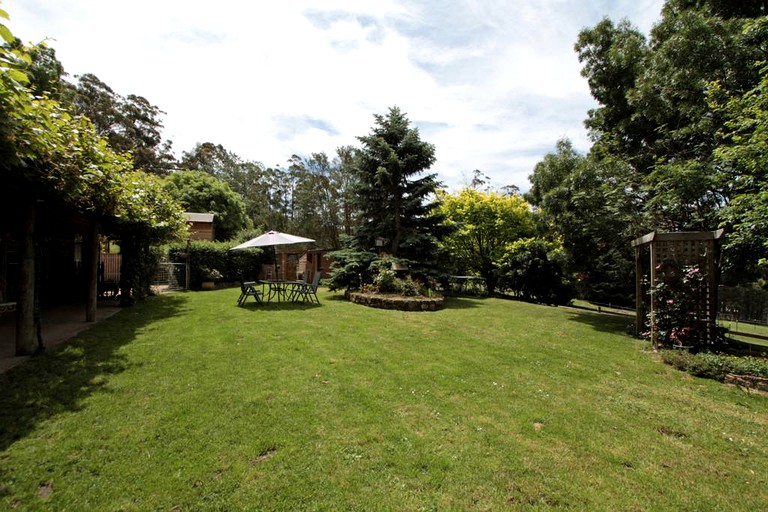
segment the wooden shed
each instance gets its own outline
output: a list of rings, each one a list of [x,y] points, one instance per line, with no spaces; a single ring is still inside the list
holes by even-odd
[[[184,212],[183,214],[190,226],[190,240],[205,240],[212,241],[214,238],[214,224],[213,226],[214,217],[214,213],[204,213]]]
[[[636,311],[635,332],[638,336],[643,330],[646,314],[650,311],[651,338],[655,347],[658,343],[654,321],[659,305],[653,294],[659,282],[659,273],[663,270],[665,265],[675,265],[681,268],[697,268],[703,279],[702,286],[695,290],[688,290],[688,294],[694,294],[691,314],[697,324],[704,327],[697,332],[703,333],[696,343],[713,343],[716,337],[717,293],[719,253],[719,242],[725,232],[721,229],[716,231],[688,232],[652,232],[633,241],[631,245],[635,248],[636,270]]]

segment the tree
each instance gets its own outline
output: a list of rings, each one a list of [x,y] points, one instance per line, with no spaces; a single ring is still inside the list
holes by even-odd
[[[386,240],[384,248],[389,255],[408,261],[415,265],[427,264],[426,258],[436,247],[435,229],[437,225],[436,219],[429,215],[435,205],[428,200],[439,189],[435,174],[420,176],[435,163],[435,149],[433,145],[421,140],[418,129],[410,127],[410,122],[398,107],[391,107],[387,116],[375,115],[376,124],[369,135],[358,138],[362,145],[355,163],[355,205],[359,218],[353,235],[359,248],[375,248],[377,238]]]
[[[355,221],[352,236],[343,241],[344,249],[333,254],[337,264],[330,285],[334,289],[358,285],[371,281],[373,269],[369,265],[385,255],[409,267],[409,272],[417,278],[426,279],[434,277],[438,269],[434,256],[437,250],[437,243],[443,232],[442,219],[432,213],[437,205],[429,199],[436,193],[439,185],[435,174],[423,174],[435,161],[434,146],[421,140],[418,129],[412,128],[405,114],[393,106],[386,115],[374,115],[376,122],[369,135],[357,137],[363,145],[351,160],[351,191]]]
[[[565,273],[565,260],[562,245],[557,241],[548,241],[541,238],[521,238],[507,245],[497,263],[500,270],[500,281],[503,287],[510,290],[524,300],[561,305],[567,304],[573,299],[573,292]]]
[[[77,113],[87,116],[92,121],[100,135],[108,139],[110,145],[115,151],[132,154],[134,167],[154,174],[165,175],[175,166],[175,158],[172,153],[170,141],[163,141],[161,132],[163,127],[160,117],[165,113],[141,96],[131,94],[124,98],[117,94],[106,84],[92,74],[85,74],[77,77],[77,83],[68,85],[67,100]]]
[[[445,218],[446,224],[455,230],[442,241],[443,248],[460,272],[476,273],[485,278],[489,293],[495,293],[499,277],[498,261],[502,256],[507,245],[519,239],[531,237],[535,234],[534,216],[530,204],[518,195],[506,196],[491,192],[484,193],[472,188],[466,188],[454,196],[443,192],[437,194],[440,202],[437,212]]]
[[[626,161],[632,171],[622,185],[625,190],[641,200],[639,205],[647,220],[646,224],[655,228],[678,230],[714,229],[718,223],[718,212],[729,199],[729,185],[724,180],[712,155],[718,143],[717,133],[723,117],[709,108],[707,94],[709,83],[718,80],[729,94],[741,95],[758,82],[753,62],[765,57],[765,23],[751,24],[750,19],[764,15],[765,5],[760,2],[738,2],[736,6],[717,0],[668,0],[664,6],[662,20],[652,29],[650,42],[646,44],[644,37],[625,21],[615,27],[610,20],[604,20],[594,28],[583,30],[575,47],[584,66],[582,72],[600,106],[590,112],[586,123],[595,142],[594,152],[598,157],[607,155]]]
[[[224,181],[226,181],[232,186],[231,180],[237,176],[243,162],[239,156],[223,147],[221,144],[216,144],[209,142],[195,144],[197,145],[189,152],[183,152],[180,164],[182,168],[189,170],[194,170],[203,171]]]
[[[566,255],[566,271],[575,276],[581,298],[607,302],[629,303],[634,290],[632,251],[629,242],[638,230],[639,212],[634,195],[628,194],[624,186],[633,172],[629,165],[621,161],[607,158],[599,159],[593,155],[585,157],[574,150],[570,141],[562,140],[557,143],[556,151],[547,155],[537,165],[529,178],[532,184],[528,199],[539,208],[548,226],[562,242]]]
[[[6,26],[0,23],[0,35],[7,44],[0,47],[0,175],[2,179],[3,205],[12,204],[13,220],[19,224],[19,272],[16,341],[18,354],[28,354],[35,349],[35,337],[40,331],[37,264],[36,236],[38,204],[44,204],[47,210],[66,215],[76,214],[87,223],[87,249],[90,269],[88,283],[86,320],[95,320],[98,237],[100,224],[119,223],[125,228],[143,223],[161,226],[160,232],[166,235],[185,226],[173,207],[165,208],[158,202],[131,215],[125,213],[144,198],[145,193],[133,186],[138,180],[122,181],[131,171],[131,161],[112,149],[105,138],[101,137],[90,120],[82,115],[72,115],[67,108],[56,100],[56,80],[61,76],[62,68],[51,49],[43,46],[28,48],[16,41]],[[9,17],[0,9],[0,19]]]
[[[205,213],[214,213],[214,223],[215,239],[220,241],[232,239],[240,230],[251,228],[251,223],[245,212],[245,206],[240,196],[236,193],[224,182],[207,173],[200,171],[176,171],[165,178],[165,188],[187,211]]]
[[[718,83],[713,86],[713,108],[722,112],[727,120],[722,132],[723,144],[716,150],[716,156],[722,167],[730,173],[730,181],[733,185],[732,199],[723,211],[722,219],[729,228],[729,235],[726,241],[727,275],[734,280],[751,280],[765,275],[768,264],[768,170],[768,67],[763,67],[761,84],[740,97],[732,98],[725,103],[718,103],[717,98],[721,96]],[[759,262],[762,272],[758,272],[755,262]]]
[[[115,215],[112,221],[113,229],[118,233],[122,255],[120,277],[121,305],[130,305],[135,298],[144,298],[149,294],[153,268],[156,258],[151,249],[151,245],[180,239],[187,231],[181,203],[168,191],[163,180],[158,176],[139,171],[120,173],[119,182],[122,191],[115,206]]]

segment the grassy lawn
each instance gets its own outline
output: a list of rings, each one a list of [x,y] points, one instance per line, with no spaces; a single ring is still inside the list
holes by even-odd
[[[661,364],[645,343],[625,336],[627,318],[565,308],[553,308],[495,299],[450,299],[445,310],[434,313],[407,313],[363,308],[321,292],[321,306],[278,305],[235,307],[238,289],[159,296],[125,311],[85,332],[66,346],[0,376],[0,508],[26,510],[498,510],[563,508],[577,510],[768,510],[768,397],[684,374]]]

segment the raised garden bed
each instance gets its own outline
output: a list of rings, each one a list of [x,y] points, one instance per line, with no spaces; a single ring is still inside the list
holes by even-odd
[[[381,294],[357,292],[351,292],[347,291],[345,295],[347,299],[354,303],[374,308],[407,311],[436,311],[444,308],[444,299],[442,296],[436,297],[410,297],[399,295]]]

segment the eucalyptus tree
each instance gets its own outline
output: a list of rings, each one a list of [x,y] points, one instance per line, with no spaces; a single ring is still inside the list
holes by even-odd
[[[330,176],[331,188],[338,206],[340,219],[339,236],[351,236],[354,223],[356,219],[356,213],[354,209],[354,203],[355,175],[353,171],[358,151],[354,146],[343,146],[336,149],[337,156],[335,160],[335,164],[331,168]]]
[[[142,96],[131,94],[124,98],[93,74],[78,75],[76,83],[68,85],[67,100],[78,114],[86,115],[91,120],[99,134],[107,139],[114,150],[120,152],[131,152],[134,167],[150,173],[162,175],[167,173],[176,166],[170,141],[163,139],[161,117],[165,113]]]
[[[349,185],[341,168],[343,164],[339,158],[329,159],[325,153],[313,153],[310,157],[304,158],[294,155],[291,160],[289,171],[294,179],[292,229],[315,239],[320,247],[331,249],[340,248],[340,234],[344,231],[345,215],[349,215],[349,205],[344,203],[348,195]]]

